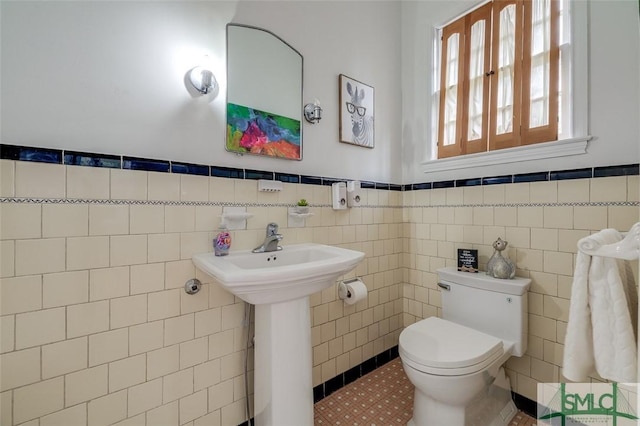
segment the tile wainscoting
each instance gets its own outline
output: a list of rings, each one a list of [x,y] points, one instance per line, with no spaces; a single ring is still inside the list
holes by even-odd
[[[393,351],[402,328],[421,318],[439,314],[440,297],[436,282],[436,268],[455,264],[456,248],[478,248],[482,265],[492,253],[491,243],[499,236],[509,241],[508,256],[517,263],[518,274],[532,278],[529,309],[529,349],[524,357],[510,360],[507,369],[516,393],[535,400],[535,383],[561,380],[563,342],[577,239],[608,226],[624,230],[639,220],[637,165],[621,175],[586,178],[521,182],[440,187],[429,185],[364,184],[362,207],[337,212],[330,208],[330,178],[266,172],[285,183],[281,193],[259,193],[253,171],[226,168],[229,177],[220,177],[197,167],[194,174],[180,173],[171,161],[166,172],[139,170],[113,167],[76,166],[82,155],[64,153],[53,163],[6,157],[0,161],[1,338],[0,343],[0,423],[10,425],[158,424],[158,418],[171,425],[236,425],[245,421],[244,358],[248,356],[250,390],[252,385],[252,351],[246,349],[245,305],[192,266],[191,254],[209,250],[224,206],[241,206],[254,215],[243,230],[232,231],[233,249],[251,249],[262,237],[268,221],[280,223],[285,245],[301,242],[334,244],[366,252],[365,260],[350,276],[361,276],[369,289],[369,299],[351,307],[343,304],[333,287],[311,297],[314,385],[318,394],[351,379],[369,360]],[[287,210],[299,198],[310,200],[314,214],[303,227],[289,227]],[[181,288],[194,275],[204,281],[203,291],[190,297]],[[117,160],[105,157],[107,165]]]

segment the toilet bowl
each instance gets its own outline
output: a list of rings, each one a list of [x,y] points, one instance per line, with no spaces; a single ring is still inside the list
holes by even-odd
[[[531,280],[519,279],[506,288],[504,280],[498,286],[491,285],[494,278],[458,272],[450,267],[439,271],[444,318],[432,317],[421,320],[405,328],[399,337],[399,352],[405,372],[415,388],[413,419],[407,424],[411,426],[467,426],[475,424],[486,426],[507,425],[517,411],[510,395],[510,387],[502,366],[512,356],[521,356],[526,350],[526,331],[526,291]],[[481,423],[474,422],[474,418],[483,418]],[[473,417],[466,414],[473,410]]]
[[[447,425],[452,426],[465,424],[465,408],[480,395],[493,383],[500,368],[510,356],[510,345],[494,337],[436,317],[432,317],[409,326],[400,336],[399,352],[405,372],[415,388],[414,403],[414,421],[408,425],[425,426]],[[428,419],[421,422],[419,419]]]

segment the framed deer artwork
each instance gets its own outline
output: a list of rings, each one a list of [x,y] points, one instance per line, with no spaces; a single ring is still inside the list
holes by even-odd
[[[369,148],[374,148],[374,88],[361,82],[341,74],[339,75],[340,129],[340,142],[347,143]]]

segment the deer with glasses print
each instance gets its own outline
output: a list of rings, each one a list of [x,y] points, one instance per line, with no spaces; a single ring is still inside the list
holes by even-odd
[[[365,94],[364,88],[359,90],[357,86],[353,87],[351,83],[347,81],[347,93],[351,96],[351,101],[346,101],[346,106],[351,118],[353,141],[355,144],[368,147],[373,147],[373,139],[374,135],[373,128],[373,117],[370,115],[366,115],[367,109],[362,104]]]

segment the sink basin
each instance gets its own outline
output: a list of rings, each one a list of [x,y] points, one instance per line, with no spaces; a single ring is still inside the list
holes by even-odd
[[[262,253],[253,253],[249,250],[234,252],[226,256],[216,256],[212,253],[195,254],[192,259],[195,265],[200,269],[217,280],[227,291],[252,304],[266,304],[277,303],[301,298],[322,290],[333,284],[337,278],[353,269],[364,257],[364,253],[344,248],[319,244],[309,243],[283,246],[281,251]]]

